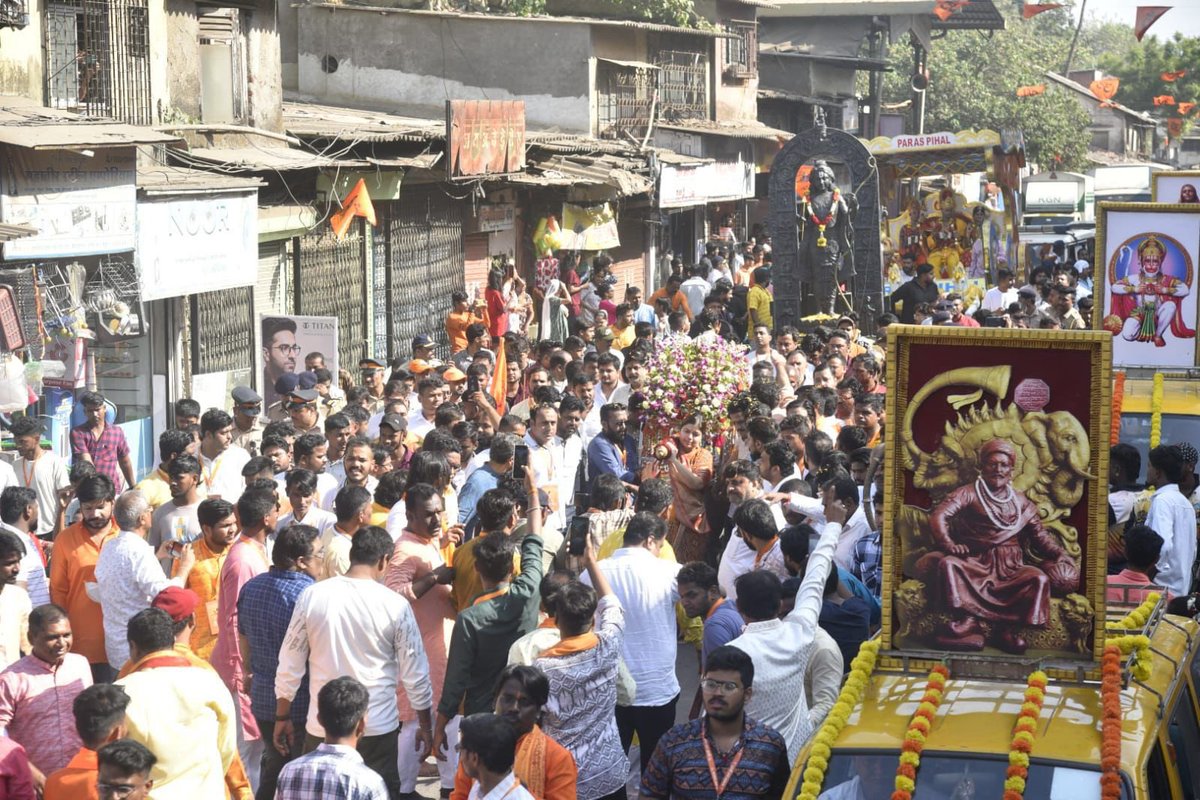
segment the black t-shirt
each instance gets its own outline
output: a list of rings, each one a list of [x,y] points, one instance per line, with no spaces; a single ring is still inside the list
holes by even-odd
[[[892,293],[890,300],[891,308],[901,303],[901,310],[897,312],[900,322],[906,324],[913,324],[916,307],[922,303],[935,304],[939,296],[939,291],[936,283],[931,282],[928,286],[921,286],[916,278],[904,284]]]

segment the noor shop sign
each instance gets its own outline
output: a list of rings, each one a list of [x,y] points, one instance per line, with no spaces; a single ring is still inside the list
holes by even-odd
[[[520,101],[449,100],[446,109],[447,129],[448,169],[450,178],[522,172],[525,168],[525,103]]]

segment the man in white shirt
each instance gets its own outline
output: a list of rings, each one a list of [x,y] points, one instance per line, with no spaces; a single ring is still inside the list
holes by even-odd
[[[1180,491],[1178,486],[1183,474],[1183,456],[1175,446],[1160,445],[1150,451],[1147,472],[1147,483],[1158,488],[1153,492],[1145,524],[1161,536],[1163,543],[1155,581],[1168,589],[1173,596],[1182,596],[1190,593],[1193,569],[1197,551],[1197,528],[1195,511],[1188,500]]]
[[[1014,274],[1008,269],[1000,268],[997,272],[997,285],[987,290],[981,306],[988,311],[1006,312],[1011,304],[1018,302],[1018,289],[1012,285]]]
[[[545,405],[534,408],[528,430],[523,440],[528,449],[528,465],[532,471],[536,488],[546,492],[549,498],[551,512],[543,526],[556,531],[561,530],[563,523],[563,511],[560,496],[560,473],[562,469],[563,457],[561,442],[556,435],[558,426],[558,411],[553,406]]]
[[[704,307],[704,300],[711,290],[711,283],[706,279],[708,271],[703,265],[696,265],[692,270],[691,276],[681,284],[679,290],[684,296],[693,317],[701,312]]]
[[[438,375],[430,373],[421,378],[417,385],[417,392],[418,402],[417,407],[411,410],[408,420],[408,433],[416,437],[423,439],[428,432],[434,429],[437,408],[444,402],[449,389],[446,384]]]
[[[842,500],[830,497],[823,513],[827,520],[817,545],[809,557],[808,566],[796,598],[793,610],[782,620],[777,617],[782,591],[778,577],[765,571],[756,571],[740,577],[738,609],[747,623],[745,632],[729,644],[751,655],[755,668],[754,693],[746,707],[747,715],[781,733],[788,745],[789,761],[794,762],[801,748],[813,733],[804,687],[827,579],[832,565],[832,555],[841,534],[847,512]]]
[[[788,510],[806,516],[814,526],[822,525],[827,521],[824,514],[830,499],[842,501],[849,517],[844,523],[834,556],[835,563],[847,572],[854,572],[854,546],[862,536],[872,534],[861,502],[859,488],[852,479],[842,478],[820,487],[821,499],[808,497],[798,494],[768,496],[768,500],[784,499]]]
[[[297,468],[287,472],[285,492],[292,510],[279,518],[276,528],[276,533],[295,523],[312,526],[317,529],[322,539],[326,539],[337,520],[333,513],[319,507],[317,493],[317,475],[307,469]],[[269,537],[268,542],[272,541],[273,537]]]
[[[601,408],[608,403],[628,403],[630,391],[628,385],[621,381],[621,364],[614,353],[606,353],[599,356],[597,363],[597,376],[598,380],[594,388],[593,402],[596,408]]]
[[[108,664],[118,672],[130,658],[127,624],[139,611],[149,608],[154,598],[168,586],[184,587],[196,560],[191,545],[182,545],[169,539],[164,542],[156,553],[145,540],[151,525],[152,513],[148,502],[140,492],[134,490],[122,494],[114,503],[113,518],[121,531],[101,548],[95,567],[95,583],[86,584],[87,594],[101,606]],[[167,580],[159,563],[162,559],[170,560],[174,551],[178,553],[176,577]]]
[[[199,451],[205,497],[212,499],[223,499],[235,505],[245,487],[241,471],[252,456],[244,449],[232,444],[233,432],[233,420],[229,414],[219,409],[210,409],[202,415],[200,422],[201,437]]]
[[[461,747],[460,762],[464,772],[472,782],[467,800],[534,800],[534,796],[524,788],[513,772],[518,736],[516,726],[498,715],[489,712],[467,716],[460,725]]]
[[[584,460],[586,453],[582,435],[582,427],[585,416],[590,409],[577,397],[568,394],[559,404],[558,427],[558,438],[562,454],[562,461],[558,476],[558,496],[563,509],[563,526],[564,530],[576,513],[574,504],[580,465]]]
[[[20,571],[17,577],[17,584],[26,590],[34,607],[50,602],[48,577],[36,533],[39,523],[39,506],[35,490],[26,487],[10,486],[0,492],[0,528],[11,532],[18,536],[25,548],[25,553],[20,562]]]
[[[332,492],[335,496],[338,484],[336,479],[326,471],[328,442],[325,437],[318,433],[307,433],[298,437],[293,445],[293,462],[295,467],[312,472],[316,476],[318,504]]]
[[[598,564],[626,614],[626,626],[622,650],[623,658],[637,686],[635,705],[616,707],[616,716],[622,744],[627,753],[635,733],[638,737],[643,771],[661,736],[675,724],[675,711],[680,689],[675,670],[677,647],[675,604],[680,599],[676,577],[681,565],[658,558],[658,553],[666,534],[666,523],[657,515],[643,512],[633,515],[626,528],[622,547]],[[590,585],[590,579],[585,575],[580,579]]]
[[[409,602],[380,582],[390,562],[394,544],[385,530],[372,526],[358,532],[353,541],[350,554],[351,565],[346,574],[311,585],[299,597],[281,650],[275,685],[277,703],[274,742],[278,752],[292,752],[295,733],[289,716],[292,703],[307,669],[311,694],[319,697],[321,689],[334,678],[350,674],[363,683],[370,696],[366,725],[358,749],[368,767],[382,775],[391,797],[399,796],[397,737],[400,723],[396,697],[401,686],[418,717],[417,745],[427,753],[432,751],[432,687],[422,638]],[[317,718],[317,703],[311,703],[305,730],[310,741],[322,738],[325,733]]]
[[[17,485],[33,489],[37,494],[39,515],[36,534],[45,536],[53,532],[58,520],[61,494],[70,484],[68,470],[62,458],[51,452],[43,450],[40,445],[43,429],[41,422],[33,417],[23,417],[13,421],[10,428],[18,455],[15,460],[14,473]],[[0,483],[5,479],[0,475]]]
[[[341,476],[336,486],[327,492],[320,503],[323,508],[332,510],[335,497],[340,490],[348,486],[358,486],[366,489],[373,496],[379,480],[369,473],[374,460],[372,444],[366,438],[357,436],[350,439],[343,449]]]
[[[740,505],[752,499],[763,497],[761,476],[756,466],[748,460],[736,460],[727,465],[723,473],[730,506],[727,527],[732,528],[732,517]],[[737,533],[732,531],[721,557],[718,568],[718,581],[725,596],[732,602],[737,598],[736,578],[754,569],[756,554]],[[787,524],[781,509],[777,503],[771,502],[771,510],[778,530],[782,530]]]

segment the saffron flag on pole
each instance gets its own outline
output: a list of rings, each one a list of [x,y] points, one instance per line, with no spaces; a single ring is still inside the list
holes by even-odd
[[[1174,82],[1187,74],[1187,70],[1182,70],[1169,71],[1165,71],[1160,74],[1160,78],[1165,82]]]
[[[1191,112],[1196,106],[1196,102],[1180,102],[1177,107],[1178,112],[1182,115],[1185,115]]]
[[[934,15],[940,20],[944,22],[968,4],[969,0],[935,0],[935,6],[933,10]]]
[[[1036,84],[1038,85],[1023,86],[1016,88],[1016,96],[1021,97],[1026,97],[1043,95],[1046,89],[1046,84]]]
[[[341,210],[331,216],[330,221],[336,238],[340,241],[344,238],[354,217],[359,216],[366,218],[372,226],[376,225],[376,215],[364,179],[360,179],[342,202]]]
[[[1024,19],[1030,19],[1041,13],[1063,7],[1061,3],[1033,3],[1022,6],[1022,15]]]
[[[1174,97],[1170,95],[1161,95],[1153,97],[1153,106],[1168,106],[1175,105],[1176,101]]]
[[[1136,13],[1134,31],[1136,39],[1140,42],[1150,27],[1169,10],[1171,10],[1172,6],[1137,6]]]
[[[502,336],[497,348],[495,367],[489,392],[495,402],[496,410],[502,415],[507,412],[506,403],[508,393],[507,376],[507,350],[505,341]]]

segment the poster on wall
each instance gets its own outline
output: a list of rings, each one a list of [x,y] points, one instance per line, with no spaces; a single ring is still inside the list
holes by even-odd
[[[1195,204],[1200,203],[1200,169],[1189,171],[1162,171],[1152,173],[1152,200],[1159,203],[1184,204]]]
[[[338,321],[335,317],[265,314],[259,317],[261,352],[261,372],[262,380],[259,391],[267,407],[280,399],[274,388],[276,381],[286,373],[300,373],[304,371],[307,357],[312,353],[322,354],[326,367],[336,379],[338,368]]]
[[[1113,337],[1113,365],[1119,367],[1191,367],[1197,364],[1197,315],[1196,266],[1200,240],[1200,204],[1120,203],[1100,203],[1097,215],[1097,263],[1105,268],[1095,270],[1096,324]]]
[[[1111,396],[1110,338],[1106,333],[906,326],[888,328],[887,456],[889,465],[884,528],[883,648],[915,653],[969,654],[1005,660],[1015,656],[1097,662],[1103,647],[1107,516],[1106,485]]]

